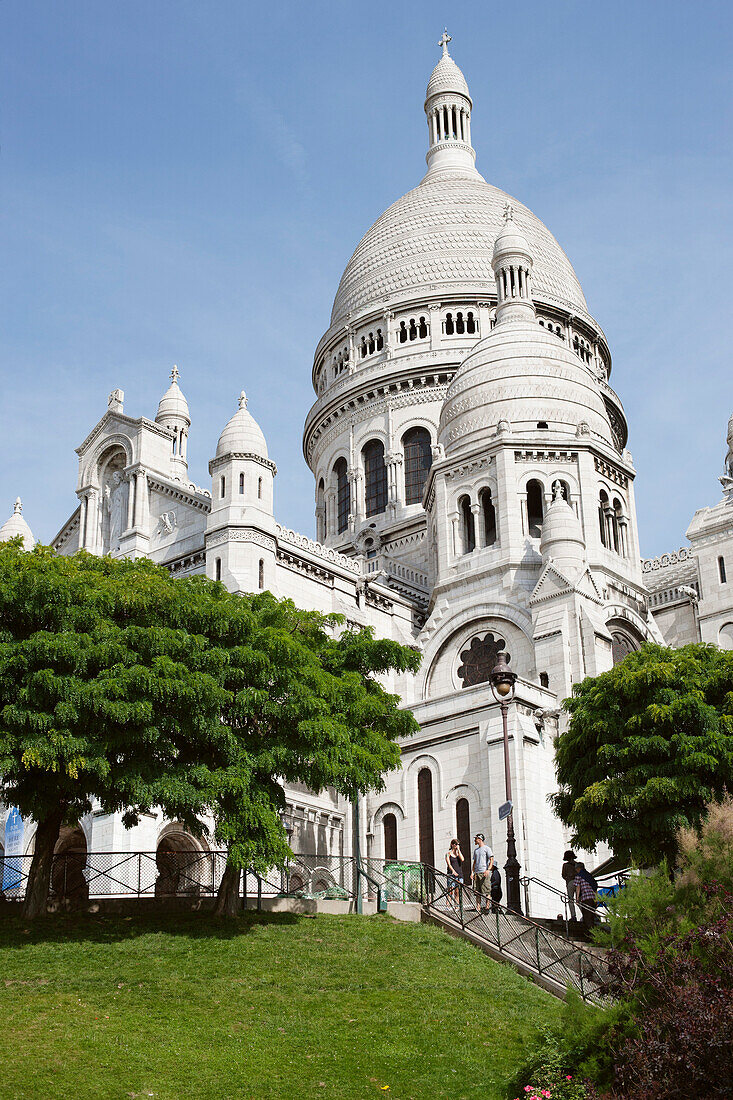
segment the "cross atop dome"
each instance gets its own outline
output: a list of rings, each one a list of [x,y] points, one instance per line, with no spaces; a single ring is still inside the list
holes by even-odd
[[[178,383],[178,378],[179,380],[180,374],[177,365],[174,364],[170,374],[170,378],[172,382]]]
[[[447,33],[447,28],[444,29],[443,33],[438,43],[438,45],[442,47],[444,57],[449,56],[447,47],[449,42],[452,41],[452,37]]]
[[[505,225],[506,224],[514,219],[514,209],[511,203],[507,202],[504,207],[503,213]]]

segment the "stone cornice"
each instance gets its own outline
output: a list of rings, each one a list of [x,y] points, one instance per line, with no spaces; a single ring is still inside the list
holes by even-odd
[[[85,439],[74,451],[81,457],[104,431],[112,420],[135,429],[143,428],[166,439],[172,439],[175,431],[164,427],[145,417],[134,418],[120,412],[108,410]]]
[[[169,480],[138,465],[134,470],[142,470],[146,475],[148,487],[174,500],[181,501],[202,512],[208,514],[211,510],[211,498],[209,494],[193,486],[188,487],[180,483]]]
[[[210,460],[208,467],[210,475],[223,465],[233,460],[242,461],[252,461],[266,469],[272,472],[274,477],[277,473],[277,468],[274,462],[259,455],[253,452],[232,452],[221,456],[217,456]]]
[[[81,509],[80,505],[72,514],[53,539],[50,544],[54,550],[59,550],[64,544],[75,530],[79,528]]]

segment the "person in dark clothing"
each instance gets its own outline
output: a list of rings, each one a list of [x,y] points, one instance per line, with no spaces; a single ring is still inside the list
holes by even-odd
[[[491,872],[491,896],[492,902],[491,911],[495,913],[499,911],[498,906],[501,901],[503,895],[501,879],[501,875],[495,863]]]
[[[575,921],[577,917],[575,906],[576,890],[576,870],[577,866],[575,853],[571,850],[567,850],[564,855],[564,860],[561,873],[566,885],[566,889],[571,920]]]

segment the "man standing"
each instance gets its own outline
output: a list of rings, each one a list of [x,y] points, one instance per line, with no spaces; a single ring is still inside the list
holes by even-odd
[[[477,912],[481,912],[482,905],[481,898],[485,898],[485,911],[490,913],[491,885],[491,874],[494,864],[493,852],[485,843],[484,834],[477,834],[474,839],[476,846],[473,853],[472,874],[472,881],[475,894]]]

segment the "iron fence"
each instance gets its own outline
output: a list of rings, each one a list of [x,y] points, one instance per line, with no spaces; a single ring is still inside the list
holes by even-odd
[[[67,852],[53,856],[49,898],[79,903],[107,898],[146,897],[179,897],[191,899],[217,895],[228,857],[225,851],[192,851],[124,852],[123,853]],[[349,898],[355,895],[356,879],[354,859],[350,856],[295,855],[284,867],[272,869],[263,875],[250,870],[243,872],[240,887],[243,896],[273,897],[282,896]],[[20,900],[24,897],[33,855],[0,857],[0,897],[10,900]]]
[[[389,896],[396,892],[400,896],[394,900],[416,901],[451,925],[458,926],[494,948],[509,959],[523,964],[537,974],[550,979],[563,988],[569,985],[578,991],[583,999],[595,1003],[604,1003],[608,971],[603,957],[546,928],[530,918],[515,913],[493,900],[487,908],[482,908],[481,898],[469,887],[458,883],[445,873],[423,864],[398,863],[380,860],[367,860],[370,877],[380,883]]]

